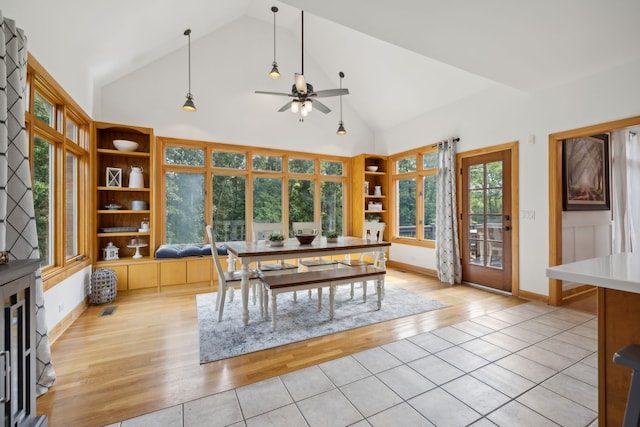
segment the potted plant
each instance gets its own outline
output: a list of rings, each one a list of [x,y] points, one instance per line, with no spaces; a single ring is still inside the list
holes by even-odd
[[[270,245],[275,247],[276,246],[283,246],[285,237],[281,233],[277,232],[274,232],[268,236],[268,240],[270,241]]]
[[[339,233],[336,231],[330,231],[326,233],[326,238],[328,243],[336,243],[338,239]]]
[[[365,217],[365,221],[370,222],[379,222],[380,220],[380,216],[376,214],[366,214]]]

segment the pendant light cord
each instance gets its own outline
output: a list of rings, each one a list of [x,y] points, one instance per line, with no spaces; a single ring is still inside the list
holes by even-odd
[[[185,30],[184,35],[188,36],[188,93],[191,94],[190,83],[191,85],[191,69],[190,48],[190,37],[191,31],[192,30],[189,29]]]
[[[302,68],[301,70],[301,74],[304,75],[304,11],[301,11],[301,42],[302,40],[301,47],[301,64]]]
[[[278,10],[278,8],[274,6],[271,9],[273,13],[273,22],[274,26],[273,37],[273,62],[276,63],[276,13]]]

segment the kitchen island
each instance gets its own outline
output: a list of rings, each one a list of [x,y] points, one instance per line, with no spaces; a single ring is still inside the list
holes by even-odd
[[[622,253],[550,267],[545,271],[550,278],[597,286],[598,312],[598,412],[599,426],[622,426],[632,371],[626,367],[613,363],[613,354],[632,343],[640,344],[640,253]]]

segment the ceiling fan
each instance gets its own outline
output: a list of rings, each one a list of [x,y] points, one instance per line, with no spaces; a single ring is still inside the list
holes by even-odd
[[[290,93],[263,91],[254,91],[258,94],[262,94],[291,97],[293,99],[281,107],[277,112],[283,112],[288,110],[299,114],[299,120],[302,122],[307,115],[315,108],[323,113],[328,114],[331,110],[325,105],[316,99],[350,94],[347,88],[314,91],[312,84],[306,82],[304,75],[304,11],[301,11],[302,32],[301,69],[301,73],[295,73],[295,79]]]

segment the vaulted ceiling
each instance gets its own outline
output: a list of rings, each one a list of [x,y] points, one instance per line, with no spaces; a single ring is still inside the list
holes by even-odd
[[[300,67],[300,51],[282,40],[300,41],[300,9],[305,11],[305,63],[315,64],[308,73],[323,74],[316,91],[339,85],[338,70],[346,73],[344,84],[352,93],[346,100],[373,132],[384,130],[497,85],[503,85],[526,93],[566,83],[640,58],[640,2],[636,0],[457,0],[451,1],[429,0],[284,0],[280,1],[258,0],[111,0],[105,3],[80,0],[4,0],[0,9],[5,17],[14,18],[29,36],[29,50],[73,96],[83,91],[99,93],[101,88],[154,61],[185,47],[184,28],[192,28],[192,44],[228,25],[252,19],[264,25],[273,25],[271,6],[277,5],[278,58],[283,77],[279,89],[288,89]],[[272,40],[255,39],[264,47],[264,68],[255,71],[256,80],[246,82],[247,90],[274,90],[263,83],[272,57]],[[219,67],[234,67],[233,58],[225,58]]]

